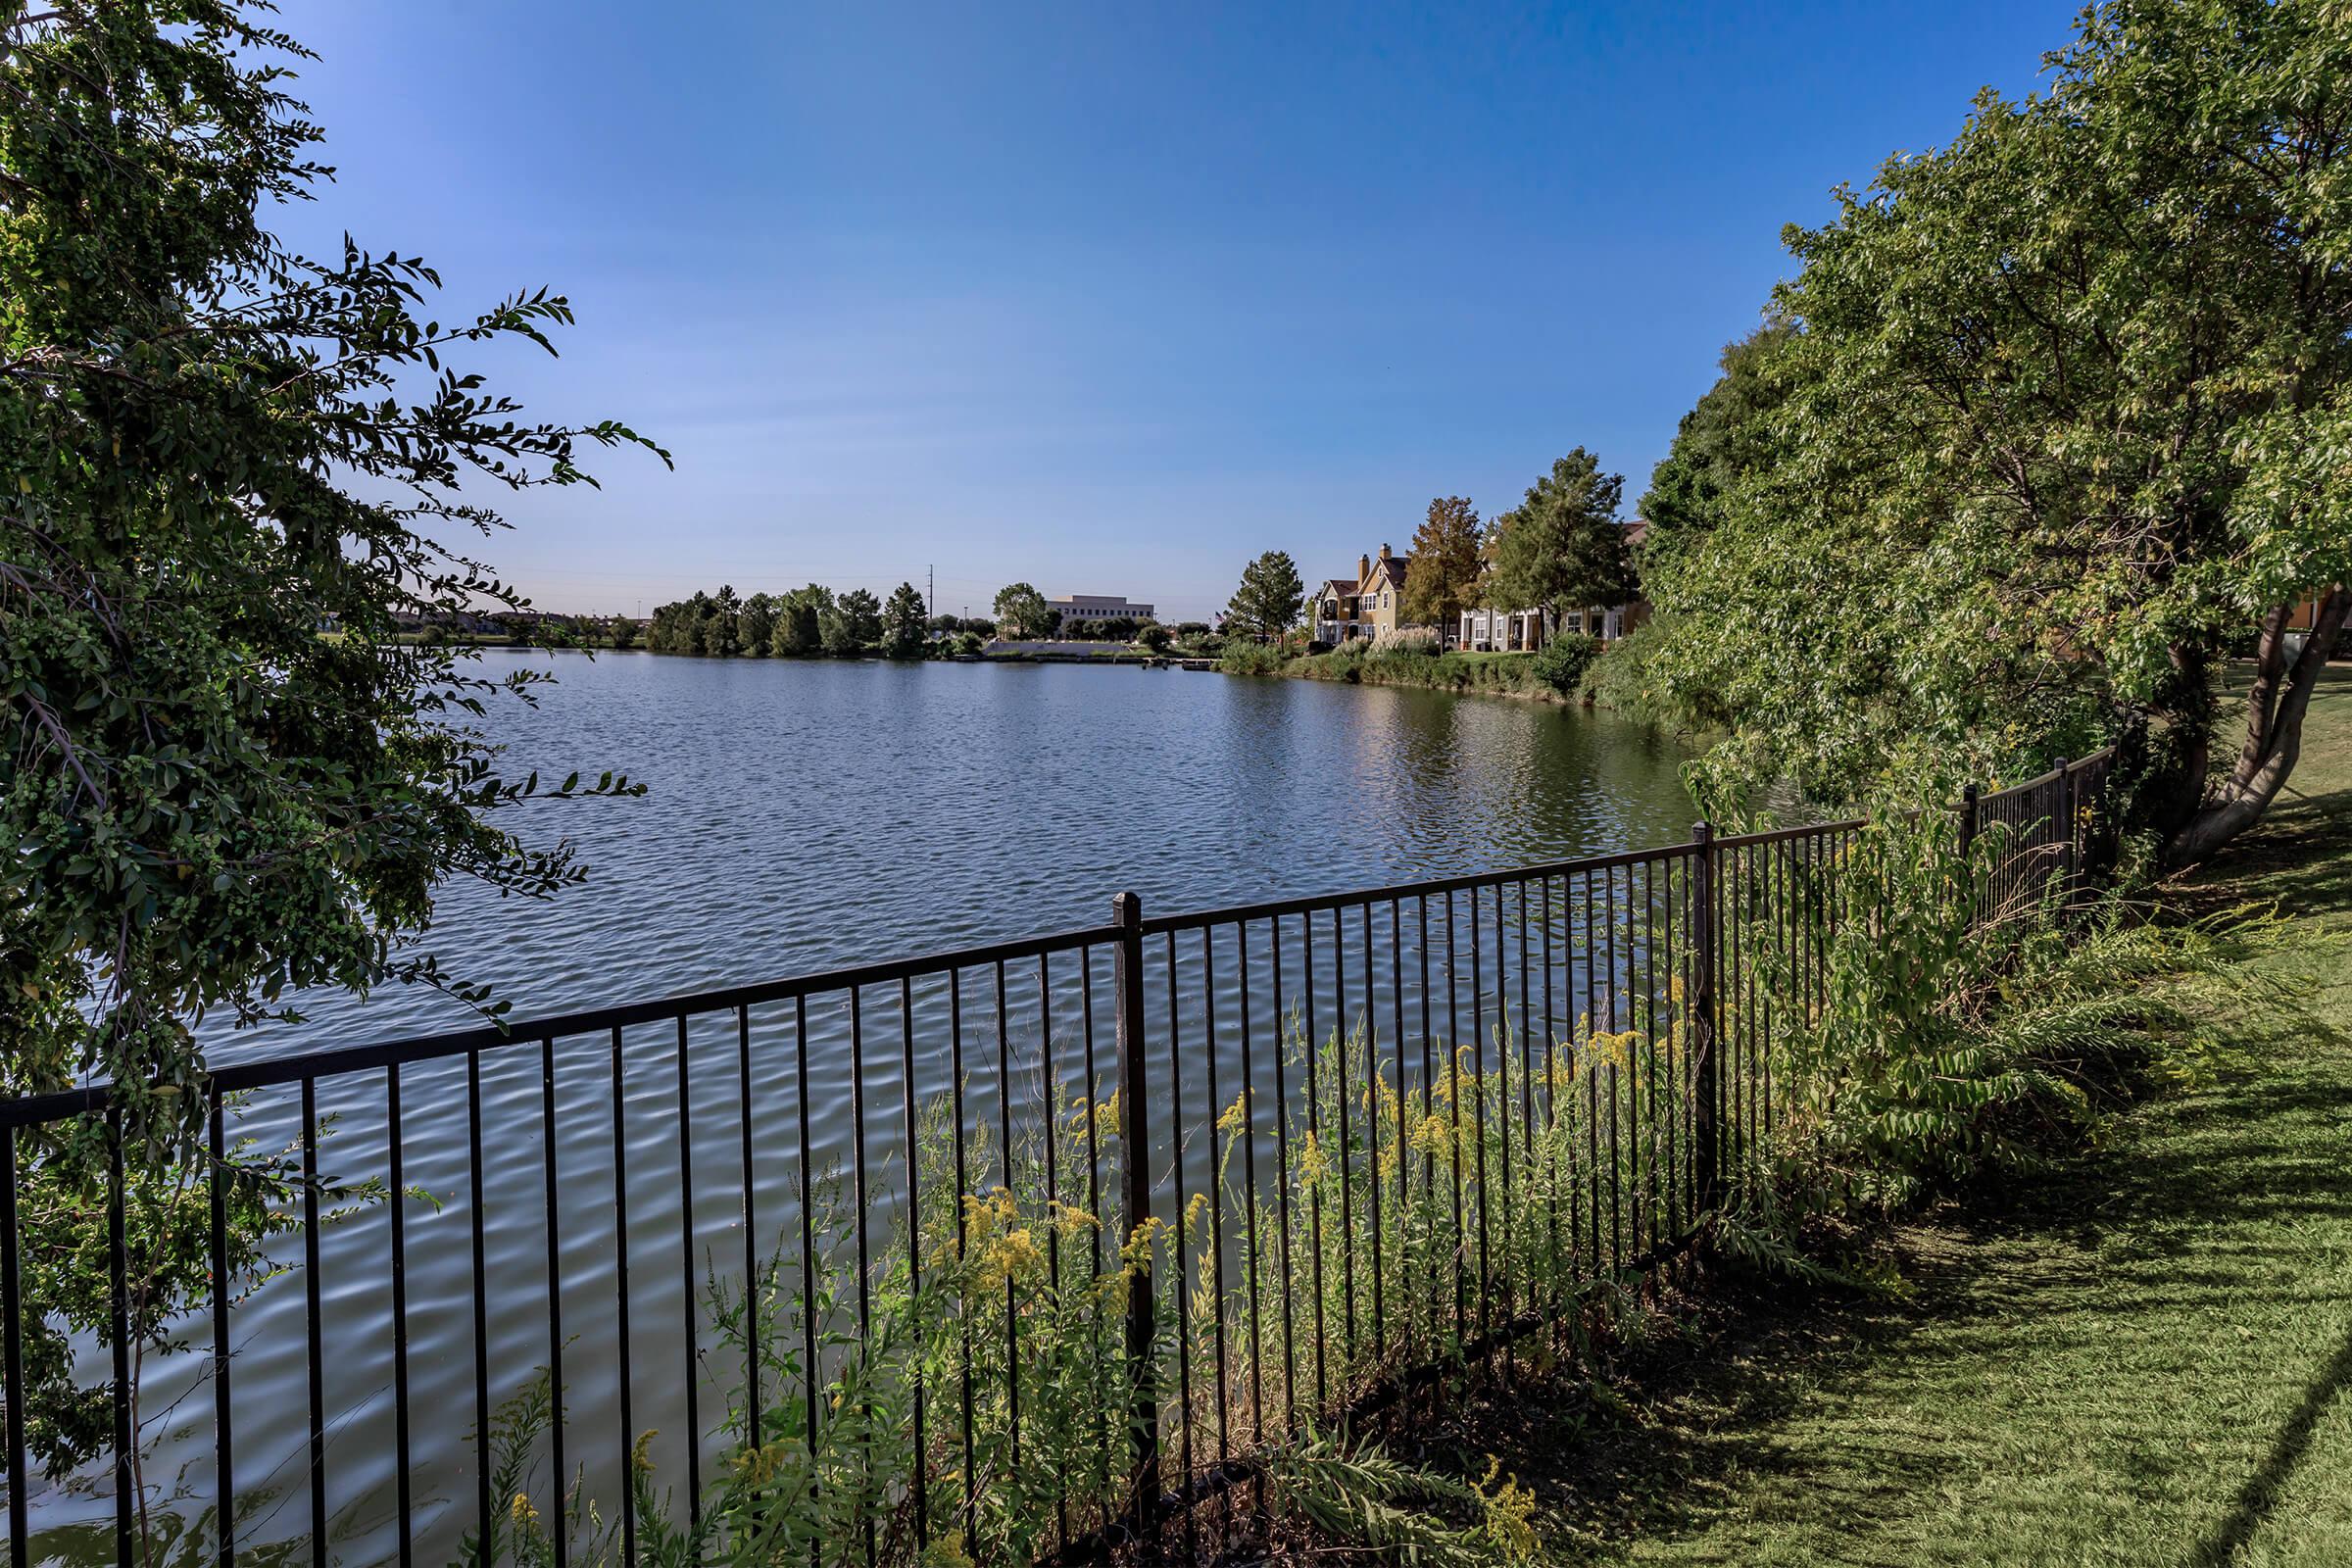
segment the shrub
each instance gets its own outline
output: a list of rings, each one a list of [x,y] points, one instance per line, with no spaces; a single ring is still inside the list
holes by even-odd
[[[1677,630],[1672,618],[1660,616],[1604,649],[1585,671],[1578,689],[1585,701],[1631,717],[1687,728],[1721,727],[1729,719],[1721,699],[1680,675],[1669,648]]]
[[[1276,645],[1242,639],[1230,639],[1225,644],[1220,659],[1220,668],[1228,673],[1247,674],[1279,674],[1294,656],[1289,651]]]
[[[2039,1163],[2052,1152],[2082,1145],[2136,1075],[2152,1067],[2172,1076],[2202,1076],[2222,1051],[2203,1019],[2286,1003],[2285,991],[2245,964],[2278,938],[2268,919],[2176,923],[2120,895],[2069,912],[2052,898],[1992,899],[1994,869],[2012,849],[2004,829],[1987,830],[1964,859],[1948,810],[1891,814],[1870,825],[1833,870],[1806,871],[1795,894],[1805,917],[1785,950],[1757,958],[1759,985],[1785,995],[1806,964],[1819,964],[1821,1004],[1811,1018],[1791,1017],[1771,1044],[1785,1106],[1751,1189],[1765,1212],[1886,1212],[1936,1190]],[[1836,908],[1835,929],[1823,929],[1823,909]]]
[[[1437,630],[1421,627],[1401,629],[1384,638],[1378,639],[1374,646],[1382,653],[1397,652],[1434,655],[1442,651],[1442,640]]]
[[[1588,669],[1602,651],[1601,644],[1591,635],[1570,635],[1556,636],[1533,656],[1530,672],[1537,681],[1563,697],[1576,695]]]

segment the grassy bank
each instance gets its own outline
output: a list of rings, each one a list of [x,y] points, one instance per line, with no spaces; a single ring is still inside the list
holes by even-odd
[[[1475,1473],[1491,1451],[1535,1488],[1547,1554],[1557,1561],[1711,1563],[2320,1564],[2352,1560],[2352,1045],[2317,1024],[2240,1041],[2245,1059],[2219,1081],[2147,1100],[2117,1118],[2098,1150],[1996,1194],[1931,1211],[1889,1237],[1884,1261],[1902,1284],[1873,1296],[1774,1286],[1710,1307],[1695,1323],[1621,1362],[1609,1379],[1496,1404],[1429,1443],[1429,1458]],[[2309,935],[2267,961],[2310,984],[2316,1019],[2352,1016],[2352,678],[2338,675],[2315,706],[2295,799],[2176,895],[2191,907],[2272,900]]]

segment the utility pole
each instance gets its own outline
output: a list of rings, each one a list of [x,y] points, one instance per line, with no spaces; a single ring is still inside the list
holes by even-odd
[[[936,589],[935,565],[927,565],[926,613],[928,617],[936,617],[935,587]]]

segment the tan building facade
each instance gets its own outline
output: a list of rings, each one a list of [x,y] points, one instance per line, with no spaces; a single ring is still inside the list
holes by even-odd
[[[1377,557],[1359,556],[1358,570],[1353,579],[1327,579],[1310,594],[1307,610],[1311,636],[1317,641],[1335,644],[1361,639],[1389,638],[1408,624],[1402,619],[1401,595],[1411,558],[1396,556],[1390,545],[1383,543]]]

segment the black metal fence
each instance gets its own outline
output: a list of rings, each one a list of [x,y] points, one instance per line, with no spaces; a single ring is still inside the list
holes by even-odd
[[[1542,866],[1157,918],[1122,894],[1102,926],[687,997],[223,1068],[215,1077],[209,1161],[167,1178],[125,1170],[119,1111],[103,1087],[0,1104],[0,1280],[11,1561],[454,1561],[514,1555],[630,1561],[682,1531],[750,1532],[831,1561],[900,1560],[954,1533],[981,1558],[1089,1554],[1133,1529],[1195,1529],[1260,1451],[1313,1421],[1389,1404],[1448,1366],[1491,1355],[1673,1253],[1776,1116],[1773,1041],[1817,1004],[1841,861],[1863,824],[1841,820]],[[2001,835],[1986,908],[2079,885],[2110,759],[2105,755],[1962,806],[1960,836]],[[78,1459],[29,1400],[57,1359],[105,1405],[104,1440]],[[211,1299],[142,1335],[164,1260],[200,1246],[211,1259]],[[78,1333],[64,1302],[78,1282],[106,1310]],[[290,1182],[252,1174],[276,1150]]]

